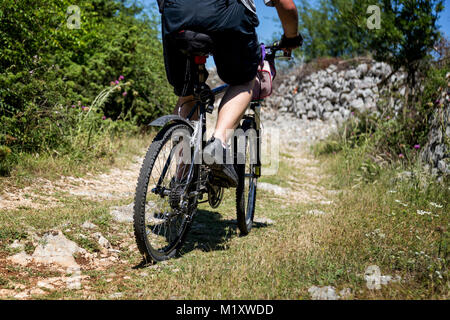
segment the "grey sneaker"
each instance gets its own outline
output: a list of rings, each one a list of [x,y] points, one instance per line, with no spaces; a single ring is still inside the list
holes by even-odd
[[[238,176],[235,170],[233,163],[234,162],[233,157],[229,148],[224,148],[221,140],[216,138],[212,137],[208,142],[203,152],[203,159],[206,164],[211,170],[214,177],[226,182],[226,185],[220,185],[226,187],[236,187],[238,183]]]

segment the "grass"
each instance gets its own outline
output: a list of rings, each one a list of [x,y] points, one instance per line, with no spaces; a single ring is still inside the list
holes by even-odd
[[[60,229],[71,239],[87,250],[94,252],[98,250],[90,231],[81,228],[82,223],[88,220],[99,226],[98,230],[110,241],[115,249],[120,249],[119,262],[106,269],[82,270],[90,278],[79,292],[62,289],[35,298],[46,299],[219,299],[311,299],[308,290],[311,286],[334,286],[337,292],[345,288],[351,288],[349,299],[448,299],[448,228],[449,190],[434,182],[418,170],[410,180],[393,178],[405,168],[385,168],[369,180],[357,179],[361,174],[356,166],[357,159],[351,162],[344,152],[318,157],[318,161],[300,167],[296,161],[300,155],[284,151],[278,176],[264,177],[263,181],[290,188],[294,195],[284,198],[258,189],[256,216],[274,219],[274,224],[257,224],[248,236],[240,237],[235,224],[234,190],[226,190],[224,203],[216,211],[202,203],[196,221],[198,227],[189,234],[180,256],[163,264],[146,268],[139,267],[142,260],[134,243],[132,224],[119,224],[112,220],[108,212],[108,207],[131,203],[133,198],[111,201],[94,201],[63,194],[57,196],[64,206],[36,211],[22,208],[12,211],[0,210],[0,289],[10,287],[19,280],[22,273],[26,278],[25,285],[32,286],[45,276],[32,268],[16,268],[1,259],[9,254],[8,245],[15,239],[29,238],[26,231],[33,230],[39,234],[52,229]],[[296,192],[308,193],[304,186],[287,183],[294,180],[314,186],[342,192],[327,196],[334,204],[326,205],[313,201],[301,201],[295,196]],[[369,290],[363,274],[369,265],[378,265],[383,275],[401,276],[401,282],[383,285],[380,290]],[[125,147],[123,156],[125,161],[137,149]],[[316,216],[306,213],[311,209],[323,210],[327,214]],[[310,180],[307,174],[312,168],[321,173]],[[417,210],[433,213],[420,215]],[[437,208],[430,203],[440,204],[443,208]]]

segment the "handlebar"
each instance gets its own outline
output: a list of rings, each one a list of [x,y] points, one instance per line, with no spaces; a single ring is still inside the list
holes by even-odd
[[[276,56],[277,52],[282,51],[283,51],[283,48],[280,47],[280,41],[276,42],[275,42],[270,46],[265,46],[266,55],[265,60],[272,61],[272,62],[277,58],[283,58],[292,59],[292,53],[290,54],[287,53],[289,52],[283,52],[285,53],[281,56]]]

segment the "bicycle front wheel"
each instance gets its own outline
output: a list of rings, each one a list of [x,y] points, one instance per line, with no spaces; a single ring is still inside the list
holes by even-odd
[[[162,129],[154,139],[145,157],[138,181],[135,198],[134,211],[134,228],[137,245],[146,262],[157,262],[172,258],[183,243],[196,207],[196,202],[184,201],[183,191],[190,187],[185,184],[187,174],[193,165],[184,159],[191,159],[186,153],[191,153],[190,140],[193,130],[186,124],[174,124]]]

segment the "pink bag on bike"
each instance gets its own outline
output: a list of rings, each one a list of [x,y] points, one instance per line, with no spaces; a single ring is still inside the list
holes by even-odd
[[[262,100],[272,94],[272,82],[276,75],[276,70],[273,61],[269,62],[270,61],[265,60],[266,50],[264,45],[261,45],[262,51],[262,61],[258,68],[258,70],[253,91],[253,100]]]

